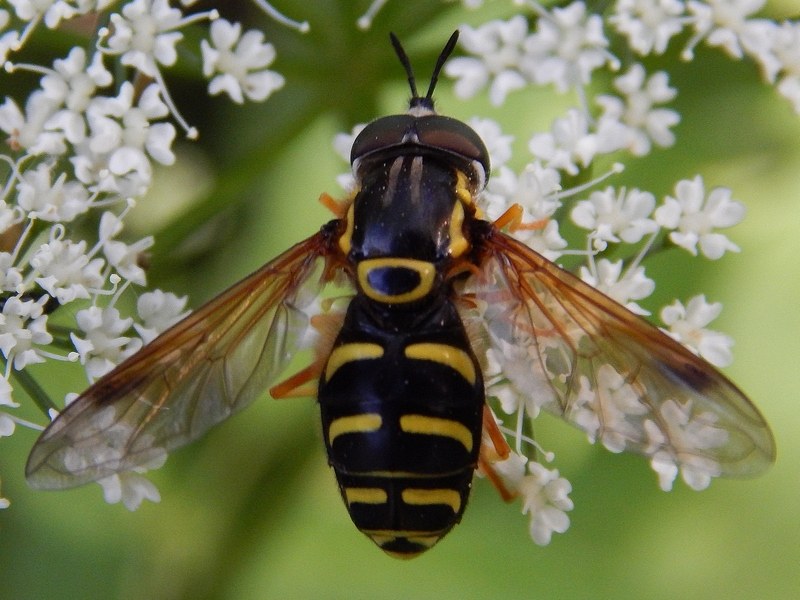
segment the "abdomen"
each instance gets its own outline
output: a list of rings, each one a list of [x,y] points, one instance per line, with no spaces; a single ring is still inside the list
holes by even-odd
[[[414,322],[398,326],[386,323],[392,319],[386,308],[357,296],[350,305],[348,313],[320,381],[319,397],[326,448],[353,523],[388,553],[403,557],[411,557],[431,547],[459,521],[467,502],[480,447],[484,391],[480,368],[471,350],[462,324],[450,300],[444,299]]]

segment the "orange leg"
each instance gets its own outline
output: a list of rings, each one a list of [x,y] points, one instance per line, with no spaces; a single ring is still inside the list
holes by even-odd
[[[321,371],[321,366],[315,362],[274,386],[269,389],[270,394],[277,399],[281,399],[293,397],[316,397],[317,393],[317,380]]]
[[[345,201],[340,201],[335,199],[327,193],[322,193],[319,198],[319,202],[326,208],[332,212],[334,216],[341,219],[345,216],[349,202]]]
[[[491,464],[506,459],[510,454],[511,450],[504,436],[497,425],[492,410],[484,404],[483,419],[483,426],[484,438],[482,442],[478,463],[479,468],[489,481],[497,490],[503,500],[509,502],[515,498],[516,494],[508,489],[503,482],[502,478]]]
[[[544,228],[550,220],[546,218],[527,223],[522,223],[523,213],[523,209],[520,204],[515,203],[504,212],[498,219],[494,221],[494,225],[499,229],[507,228],[511,231],[522,230],[539,230]]]

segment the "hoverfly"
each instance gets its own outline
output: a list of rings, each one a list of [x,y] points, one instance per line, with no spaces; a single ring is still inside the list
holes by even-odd
[[[412,96],[408,113],[376,119],[356,137],[350,153],[357,190],[336,209],[338,217],[177,324],[90,387],[52,422],[36,443],[27,462],[27,479],[34,488],[61,489],[79,485],[141,466],[200,437],[213,426],[244,408],[268,387],[275,398],[317,392],[326,449],[344,501],[355,525],[389,554],[408,558],[430,548],[461,519],[477,467],[503,492],[491,462],[510,451],[485,400],[484,357],[491,348],[513,349],[504,366],[519,389],[537,396],[537,403],[602,440],[614,439],[616,447],[652,457],[662,451],[680,464],[704,463],[721,475],[755,474],[774,461],[774,441],[761,414],[727,378],[664,333],[500,230],[515,217],[507,215],[492,223],[481,218],[475,199],[486,184],[490,168],[487,149],[477,133],[463,122],[435,113],[432,96],[439,72],[458,40],[455,32],[439,56],[425,97],[418,94],[409,60],[395,36],[390,37],[409,79]],[[334,279],[349,286],[347,306],[328,325],[311,366],[273,386],[294,355],[309,325],[315,326],[303,307]],[[668,422],[664,409],[668,404],[698,418],[715,433],[706,444],[695,444]],[[604,418],[619,408],[605,382],[611,373],[628,395],[629,410],[615,419]],[[586,409],[592,410],[593,424],[587,426]]]

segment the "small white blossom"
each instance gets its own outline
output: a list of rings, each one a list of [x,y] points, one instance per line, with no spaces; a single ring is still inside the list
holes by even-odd
[[[142,323],[134,323],[134,327],[146,345],[159,334],[188,314],[185,308],[187,301],[186,297],[179,298],[174,294],[159,290],[142,294],[137,301],[137,312]]]
[[[86,242],[82,240],[76,243],[71,241],[51,237],[50,242],[40,245],[31,258],[31,265],[37,272],[36,282],[62,305],[79,298],[90,299],[90,293],[101,288],[105,280],[101,272],[105,262],[100,258],[91,259],[86,253]]]
[[[773,41],[773,50],[776,65],[772,72],[767,74],[767,79],[772,82],[777,72],[781,75],[777,87],[778,91],[791,102],[796,113],[800,114],[800,23],[786,21],[777,29]]]
[[[670,129],[679,123],[681,117],[675,110],[654,107],[672,100],[676,95],[676,90],[668,86],[668,76],[666,72],[660,71],[647,78],[644,68],[639,63],[632,65],[627,73],[614,79],[615,88],[625,96],[624,100],[612,95],[599,95],[595,100],[604,110],[597,123],[599,145],[605,153],[622,148],[626,148],[637,157],[649,154],[652,142],[661,147],[673,146],[676,138]]]
[[[122,318],[119,311],[113,307],[100,308],[95,305],[77,312],[76,319],[78,329],[84,333],[84,338],[71,332],[70,336],[90,379],[95,380],[109,371],[123,360],[137,351],[141,348],[141,340],[124,335],[130,328],[133,322],[132,318]]]
[[[53,155],[62,155],[66,150],[63,134],[56,132],[46,131],[44,125],[54,113],[56,106],[40,89],[30,94],[26,102],[24,115],[14,100],[8,97],[0,108],[0,129],[9,135],[7,142],[13,151],[25,150],[32,155],[48,154]]]
[[[666,332],[675,339],[688,347],[712,364],[719,367],[728,366],[732,361],[732,353],[733,339],[729,336],[719,332],[707,329],[706,326],[719,316],[722,309],[722,303],[708,303],[703,295],[699,295],[690,299],[686,307],[678,299],[671,305],[664,307],[660,314],[662,322],[667,326]]]
[[[596,249],[604,250],[607,242],[618,243],[622,241],[630,244],[639,242],[644,236],[655,232],[660,227],[649,217],[655,207],[655,198],[651,193],[634,188],[628,192],[624,187],[618,191],[608,186],[605,190],[592,192],[588,199],[577,203],[571,213],[571,218],[578,226],[592,231],[591,235]]]
[[[571,483],[560,476],[557,469],[550,470],[535,461],[528,462],[529,475],[522,478],[519,487],[522,503],[522,513],[530,515],[530,534],[536,544],[541,545],[548,545],[553,533],[564,533],[568,528],[570,522],[566,512],[572,510],[574,505],[568,494],[572,491]]]
[[[17,17],[24,21],[32,21],[44,18],[43,19],[47,27],[51,29],[55,29],[61,21],[72,18],[77,12],[66,0],[8,0],[10,5],[14,6]]]
[[[76,46],[70,52],[66,59],[55,59],[52,73],[45,75],[41,81],[43,93],[54,105],[61,108],[48,118],[44,126],[48,130],[60,130],[70,143],[77,144],[86,137],[86,122],[84,114],[98,88],[108,87],[112,81],[112,77],[103,64],[102,54],[97,51],[87,67],[85,49]]]
[[[263,43],[264,33],[257,30],[250,30],[241,36],[241,24],[219,19],[212,23],[210,32],[212,45],[206,40],[201,40],[201,48],[203,59],[203,74],[208,78],[217,73],[209,83],[209,94],[215,95],[225,92],[237,103],[243,103],[245,97],[252,101],[262,101],[284,85],[284,78],[279,74],[266,68],[275,60],[275,50],[272,44]]]
[[[538,19],[536,32],[527,37],[523,45],[525,54],[522,61],[522,70],[530,79],[539,84],[553,83],[559,92],[564,92],[575,87],[584,86],[591,81],[591,72],[608,63],[617,69],[618,61],[607,51],[608,41],[604,34],[602,16],[595,14],[587,14],[586,5],[581,1],[576,1],[563,8],[557,7],[544,14]]]
[[[555,119],[551,126],[551,132],[536,134],[532,137],[529,143],[529,149],[534,156],[543,160],[548,167],[563,170],[571,175],[576,175],[579,171],[579,167],[588,167],[598,150],[597,139],[595,134],[589,132],[589,123],[585,113],[577,109],[570,109],[565,117]]]
[[[121,502],[130,512],[138,509],[145,499],[155,503],[160,502],[161,498],[157,488],[150,480],[135,472],[121,472],[97,481],[102,486],[105,500],[109,505]]]
[[[671,38],[682,31],[686,22],[684,17],[685,5],[681,0],[617,0],[614,9],[614,13],[609,18],[609,22],[613,24],[618,31],[627,37],[631,48],[640,55],[647,55],[651,53],[663,54],[666,49]]]
[[[86,212],[91,207],[89,194],[84,185],[77,181],[67,181],[66,173],[61,173],[55,182],[51,181],[53,167],[45,163],[40,163],[36,168],[25,171],[16,187],[18,192],[17,199],[19,206],[27,212],[29,218],[53,222],[70,222],[78,215]]]
[[[486,146],[490,159],[490,168],[494,171],[498,169],[511,159],[512,153],[512,144],[514,140],[514,136],[504,134],[499,123],[491,119],[485,118],[473,118],[468,121],[469,126],[480,136]]]
[[[675,197],[668,196],[655,212],[655,220],[662,227],[671,231],[668,239],[696,256],[698,244],[702,254],[709,259],[720,259],[726,251],[738,252],[739,248],[724,235],[714,230],[730,227],[740,222],[746,213],[744,205],[732,199],[730,189],[722,187],[713,188],[706,199],[703,179],[699,175],[691,180],[681,180],[675,187]]]
[[[493,20],[475,29],[465,24],[459,28],[461,46],[476,57],[455,57],[448,61],[444,68],[445,74],[457,80],[455,86],[455,94],[461,98],[470,98],[486,86],[490,85],[489,96],[493,105],[502,105],[508,93],[526,86],[526,80],[519,68],[523,52],[522,45],[528,33],[528,27],[526,18],[518,14],[507,21]]]
[[[148,236],[130,245],[118,240],[112,239],[122,231],[123,224],[121,218],[110,212],[106,212],[102,215],[99,227],[99,238],[101,242],[103,251],[109,263],[123,278],[140,285],[146,285],[146,276],[143,268],[138,264],[140,255],[154,244],[153,236]]]
[[[168,66],[173,65],[177,59],[176,44],[183,38],[183,34],[175,30],[183,24],[181,11],[170,6],[168,0],[133,0],[123,6],[121,15],[117,13],[111,15],[110,19],[113,26],[113,33],[108,40],[108,47],[105,51],[110,54],[121,55],[122,64],[135,67],[144,74],[156,78],[158,70],[157,64]]]
[[[581,279],[598,289],[636,314],[645,315],[650,313],[635,302],[651,295],[655,289],[655,282],[645,275],[644,267],[640,266],[622,275],[623,260],[613,262],[606,259],[600,259],[597,263],[595,273],[585,266],[581,266],[579,271]]]
[[[4,509],[9,507],[7,506],[10,506],[10,501],[4,497],[0,496],[0,509]]]
[[[708,487],[712,478],[721,475],[720,463],[703,455],[707,450],[717,448],[725,444],[729,436],[728,432],[716,425],[718,418],[715,414],[708,412],[696,412],[690,399],[684,404],[669,398],[659,406],[659,425],[650,419],[645,420],[644,427],[649,439],[649,445],[645,452],[651,455],[651,466],[658,476],[660,488],[665,491],[670,491],[679,470],[685,482],[690,488],[698,491]]]
[[[41,351],[34,346],[45,346],[51,343],[53,338],[47,330],[47,315],[43,314],[43,307],[47,300],[47,296],[43,296],[37,300],[23,300],[18,297],[9,297],[3,305],[0,317],[0,350],[7,360],[13,364],[14,369],[20,370],[31,364],[44,362]]]

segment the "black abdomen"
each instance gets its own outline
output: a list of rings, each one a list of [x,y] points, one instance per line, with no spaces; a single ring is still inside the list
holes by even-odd
[[[470,348],[464,328],[452,303],[444,295],[421,315],[417,313],[414,323],[392,324],[392,310],[359,295],[351,302],[345,322],[320,380],[319,395],[324,435],[330,462],[336,474],[340,489],[354,524],[384,550],[396,556],[410,557],[431,547],[460,520],[467,501],[480,446],[484,389],[479,366]]]

